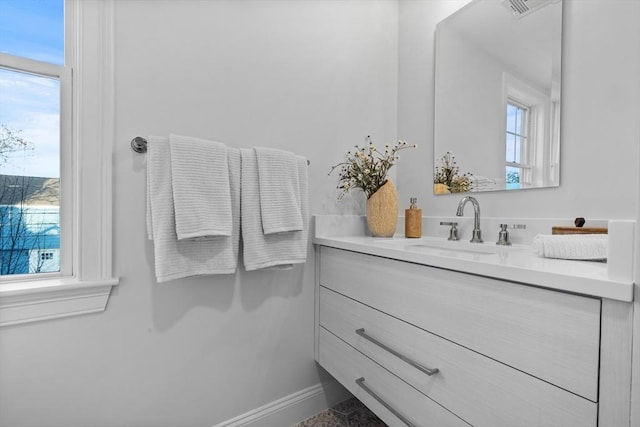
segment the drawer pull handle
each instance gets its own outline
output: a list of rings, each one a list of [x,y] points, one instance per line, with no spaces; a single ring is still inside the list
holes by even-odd
[[[386,402],[366,385],[364,377],[356,379],[356,384],[360,387],[374,399],[388,410],[397,418],[409,427],[417,427],[408,420]]]
[[[366,334],[364,328],[360,328],[355,331],[355,333],[392,354],[429,376],[431,376],[439,372],[439,368],[429,368],[421,365],[396,351],[372,337]]]

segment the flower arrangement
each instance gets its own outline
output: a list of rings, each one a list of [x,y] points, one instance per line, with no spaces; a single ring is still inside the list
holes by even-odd
[[[338,188],[341,192],[339,198],[340,200],[350,189],[359,188],[366,194],[367,199],[383,186],[387,180],[387,173],[399,158],[397,154],[400,151],[407,148],[416,148],[417,145],[408,146],[406,141],[400,140],[393,146],[386,144],[384,152],[379,151],[372,141],[370,136],[366,136],[367,147],[361,147],[356,145],[354,151],[348,151],[344,161],[333,166],[330,171],[329,176],[335,169],[340,168]]]
[[[441,159],[441,165],[435,168],[434,179],[434,190],[435,194],[457,193],[470,191],[471,187],[471,178],[472,174],[469,173],[459,174],[459,167],[455,161],[455,157],[451,152],[447,152]]]

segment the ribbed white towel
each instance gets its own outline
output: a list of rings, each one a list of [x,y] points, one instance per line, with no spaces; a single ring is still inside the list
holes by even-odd
[[[284,266],[306,262],[308,234],[308,187],[306,158],[296,157],[299,184],[300,188],[301,216],[303,220],[302,230],[264,235],[260,210],[260,187],[258,181],[258,169],[255,151],[251,149],[241,149],[242,163],[242,196],[241,209],[242,223],[243,257],[245,269],[249,271],[277,266]]]
[[[604,234],[586,234],[582,235],[576,234],[571,235],[537,235],[534,239],[534,246],[538,255],[548,258],[566,259],[573,260],[605,260],[607,257],[608,236]]]
[[[290,152],[271,148],[255,147],[258,170],[261,220],[264,234],[278,233],[303,230],[303,221],[301,209],[300,188],[296,156]]]
[[[209,237],[232,236],[232,218],[231,199],[227,155],[227,148],[225,144],[186,136],[170,134],[170,143],[172,183],[177,236],[178,240]]]
[[[151,169],[149,166],[149,155],[145,156],[146,162],[146,222],[146,226],[147,236],[148,240],[153,240],[153,227],[152,223],[151,200],[151,182],[150,173]]]
[[[147,160],[149,210],[148,215],[152,229],[151,234],[154,244],[155,270],[157,281],[162,282],[190,276],[212,274],[232,274],[236,272],[240,234],[240,155],[239,150],[227,148],[232,214],[232,236],[213,239],[191,240],[177,240],[172,189],[169,138],[149,137]]]

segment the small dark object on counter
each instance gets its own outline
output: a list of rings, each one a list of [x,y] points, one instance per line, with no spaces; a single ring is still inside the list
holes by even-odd
[[[577,217],[574,222],[575,226],[578,227],[583,227],[586,222],[586,220],[585,219],[581,217]]]

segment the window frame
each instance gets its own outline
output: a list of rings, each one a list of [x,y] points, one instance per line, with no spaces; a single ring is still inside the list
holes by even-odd
[[[57,79],[60,83],[60,145],[59,149],[60,163],[60,195],[59,208],[61,233],[60,238],[60,273],[49,273],[49,276],[72,276],[73,272],[72,211],[73,213],[72,201],[73,187],[72,172],[70,167],[73,145],[73,106],[72,102],[73,86],[72,62],[65,59],[65,65],[59,65],[7,54],[0,54],[0,68],[10,71],[29,74],[39,77]],[[40,280],[41,273],[19,275],[0,276],[0,286],[8,282],[24,280]]]
[[[0,282],[0,327],[51,319],[104,311],[113,286],[118,285],[119,279],[112,274],[112,156],[114,136],[114,97],[113,24],[114,0],[92,2],[80,0],[65,0],[65,66],[68,70],[71,90],[65,94],[69,103],[71,122],[66,131],[61,128],[61,138],[70,138],[71,144],[61,144],[61,175],[70,178],[61,186],[61,227],[65,240],[61,234],[61,256],[69,257],[61,262],[61,273],[51,276],[30,275],[20,280],[9,280]],[[13,61],[7,54],[0,54],[3,63]]]

